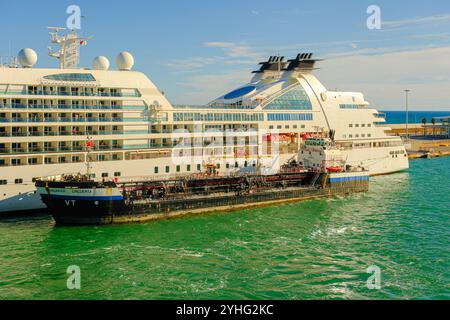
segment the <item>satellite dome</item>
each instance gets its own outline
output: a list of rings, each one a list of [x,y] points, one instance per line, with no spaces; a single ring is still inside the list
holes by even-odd
[[[134,64],[134,59],[132,55],[128,52],[124,51],[119,54],[116,59],[116,63],[119,70],[127,70],[127,71],[131,70]]]
[[[35,51],[29,48],[24,48],[26,49],[22,49],[18,54],[18,59],[20,64],[25,68],[29,68],[36,64],[38,57]]]
[[[92,65],[93,69],[98,70],[108,70],[110,66],[110,62],[109,61],[106,57],[102,56],[98,56],[93,60]]]

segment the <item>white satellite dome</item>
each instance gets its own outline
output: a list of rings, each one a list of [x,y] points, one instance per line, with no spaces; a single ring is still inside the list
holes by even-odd
[[[110,66],[110,62],[109,62],[108,58],[107,58],[103,56],[98,56],[93,60],[92,65],[93,69],[98,70],[108,70]]]
[[[36,53],[33,49],[27,48],[23,48],[18,54],[18,58],[19,62],[23,67],[28,68],[29,68],[36,64],[38,57]]]
[[[119,54],[116,59],[116,63],[119,70],[127,70],[127,71],[131,70],[134,64],[134,59],[132,55],[128,52],[124,51]]]

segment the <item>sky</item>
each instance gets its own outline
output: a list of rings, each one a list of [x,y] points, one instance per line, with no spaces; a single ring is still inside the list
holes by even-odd
[[[366,98],[375,108],[383,110],[403,110],[405,106],[404,89],[410,89],[410,110],[450,110],[450,0],[411,1],[399,0],[296,1],[234,0],[221,1],[209,0],[150,0],[144,1],[66,0],[8,1],[7,9],[0,12],[0,29],[6,31],[1,34],[0,56],[16,55],[19,50],[26,47],[33,48],[39,55],[38,67],[57,67],[57,60],[46,56],[49,43],[48,26],[65,26],[68,15],[65,11],[69,5],[78,5],[81,9],[82,19],[80,32],[85,36],[94,36],[82,50],[81,67],[90,67],[92,60],[99,55],[107,56],[115,68],[115,56],[125,49],[133,54],[136,62],[134,68],[145,73],[166,95],[173,104],[203,104],[249,81],[253,70],[258,69],[258,63],[277,53],[290,59],[300,52],[313,52],[315,57],[323,59],[317,66],[316,75],[329,90],[364,92]],[[366,11],[371,4],[380,7],[381,29],[370,29],[366,26],[370,15]]]

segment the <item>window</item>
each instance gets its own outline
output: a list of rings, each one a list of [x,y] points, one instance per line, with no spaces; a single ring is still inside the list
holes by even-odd
[[[293,125],[293,129],[297,129],[299,127],[297,125]]]
[[[226,168],[229,169],[230,168],[230,164],[228,163],[226,163]]]
[[[349,138],[352,138],[354,136],[351,134],[349,134]]]
[[[355,127],[359,127],[359,124],[355,124]]]
[[[33,165],[37,164],[38,160],[37,158],[30,158],[29,157],[28,162],[29,165]]]
[[[197,164],[197,171],[201,171],[201,164]]]
[[[23,179],[19,178],[20,179],[15,179],[15,184],[22,184],[23,183]]]
[[[286,124],[285,129],[289,129],[290,127],[291,126],[287,125]]]
[[[282,127],[283,126],[279,125],[278,124],[277,129],[282,129]]]
[[[365,124],[361,124],[361,127],[365,127]]]
[[[170,172],[170,166],[166,166],[165,168],[165,172],[168,173]]]
[[[310,113],[301,113],[293,114],[295,113],[290,114],[276,113],[272,113],[274,114],[269,114],[267,115],[268,121],[312,121],[314,116]]]
[[[370,122],[368,125],[367,123],[367,127],[371,127],[371,126]]]
[[[108,173],[103,173],[101,174],[102,178],[107,178],[108,177]]]
[[[349,127],[353,127],[353,124],[349,124]]]
[[[274,127],[275,126],[271,125],[270,124],[269,129],[273,129]]]
[[[159,168],[158,167],[154,167],[154,173],[157,174],[159,173]]]
[[[13,166],[17,166],[21,164],[21,159],[11,159],[11,163]]]
[[[0,185],[6,185],[7,184],[7,180],[0,180]]]
[[[303,130],[306,126],[305,125],[301,125],[301,127]]]
[[[188,172],[192,171],[191,170],[191,165],[187,165],[186,170]]]
[[[120,177],[121,176],[121,172],[114,172],[114,177]]]
[[[312,110],[312,105],[308,95],[302,86],[298,85],[287,92],[283,94],[279,97],[273,100],[265,109],[272,110]]]
[[[46,164],[51,164],[52,163],[52,159],[48,157],[45,157],[44,162]]]
[[[74,73],[67,73],[65,74],[58,74],[54,75],[44,76],[44,79],[50,80],[63,81],[68,81],[85,82],[89,82],[96,81],[96,80],[92,74],[84,74],[78,73],[80,74]]]
[[[371,134],[367,134],[367,137],[371,137]]]
[[[176,172],[180,172],[181,170],[181,169],[180,165],[177,165],[176,168]]]

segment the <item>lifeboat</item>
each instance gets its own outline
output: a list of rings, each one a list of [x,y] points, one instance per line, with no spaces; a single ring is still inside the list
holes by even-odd
[[[335,173],[344,171],[342,170],[344,169],[340,166],[329,166],[331,167],[327,167],[327,171],[330,172]]]

